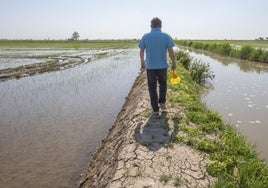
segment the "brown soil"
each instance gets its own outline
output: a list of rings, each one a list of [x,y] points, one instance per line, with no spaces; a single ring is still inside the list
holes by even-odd
[[[197,151],[187,146],[174,143],[174,138],[178,133],[180,129],[180,125],[173,119],[180,119],[185,115],[182,107],[171,108],[171,104],[167,103],[168,108],[167,112],[162,112],[159,117],[151,116],[150,104],[146,82],[145,74],[141,74],[137,79],[114,125],[98,150],[91,158],[87,172],[82,176],[79,187],[87,187],[91,188],[106,187],[142,187],[207,187],[215,181],[214,177],[209,176],[205,169],[206,164],[209,160]]]

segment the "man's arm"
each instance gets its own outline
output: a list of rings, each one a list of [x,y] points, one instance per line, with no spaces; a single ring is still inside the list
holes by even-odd
[[[144,53],[144,49],[140,49],[140,58],[141,66],[140,70],[143,72],[145,70],[145,66]]]
[[[168,48],[169,57],[171,58],[172,64],[171,70],[172,68],[173,72],[176,68],[176,64],[174,52],[173,48]]]

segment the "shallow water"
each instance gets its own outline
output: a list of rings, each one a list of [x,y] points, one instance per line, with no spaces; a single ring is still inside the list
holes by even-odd
[[[260,153],[260,157],[268,162],[268,139],[267,135],[268,129],[268,74],[268,64],[263,64],[231,59],[216,58],[218,59],[209,57],[203,54],[198,54],[190,51],[190,55],[195,58],[200,59],[204,62],[209,63],[216,77],[213,81],[213,88],[206,93],[203,94],[202,100],[212,109],[219,112],[223,116],[224,120],[228,122],[238,129],[249,141],[252,144],[256,145],[256,150]]]
[[[71,49],[53,49],[55,50],[49,49],[0,49],[0,69],[13,68],[17,67],[31,64],[42,63],[51,59],[56,59],[60,61],[61,62],[65,60],[63,59],[74,57],[78,57],[84,59],[85,62],[88,62],[88,60],[93,60],[102,56],[106,55],[104,56],[114,55],[122,52],[124,50],[122,49],[97,49],[93,50],[83,49],[79,49],[75,50]]]
[[[17,80],[9,80],[4,82],[0,82],[0,142],[0,187],[75,187],[79,178],[79,174],[86,169],[90,156],[101,145],[101,140],[105,138],[109,129],[113,124],[134,82],[139,70],[138,50],[124,50],[120,54],[111,56],[74,67],[74,68],[27,77]]]
[[[41,63],[45,61],[45,59],[33,59],[21,58],[17,59],[16,57],[16,59],[12,58],[0,58],[0,70],[3,69],[19,67],[19,66],[32,64]]]

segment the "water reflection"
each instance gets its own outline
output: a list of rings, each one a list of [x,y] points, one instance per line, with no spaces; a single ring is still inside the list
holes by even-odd
[[[0,187],[75,187],[81,172],[86,168],[90,154],[96,151],[102,140],[107,134],[123,104],[126,97],[138,73],[139,68],[137,50],[128,50],[121,54],[102,59],[96,60],[86,64],[82,64],[73,68],[30,77],[26,77],[19,80],[11,80],[0,83],[0,107],[0,161],[1,165],[0,172]]]
[[[209,63],[216,76],[213,82],[214,89],[207,92],[205,92],[202,99],[208,106],[222,115],[225,120],[235,126],[244,135],[245,135],[252,144],[256,144],[257,150],[260,154],[261,157],[268,161],[268,136],[267,138],[268,126],[267,124],[268,120],[268,103],[267,99],[268,95],[268,64],[263,64],[231,59],[232,58],[223,58],[214,55],[210,57],[206,55],[192,52],[188,52],[193,58],[197,58]]]

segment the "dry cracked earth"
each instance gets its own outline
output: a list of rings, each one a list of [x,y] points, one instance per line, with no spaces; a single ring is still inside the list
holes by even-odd
[[[172,108],[167,102],[168,112],[162,112],[159,117],[151,116],[150,104],[146,82],[144,73],[137,79],[113,127],[97,152],[91,158],[87,172],[83,174],[79,186],[82,187],[88,187],[92,188],[105,187],[115,188],[124,187],[146,188],[153,187],[151,188],[180,187],[207,187],[213,183],[215,179],[207,174],[205,166],[208,161],[206,157],[195,150],[187,146],[174,143],[174,138],[180,130],[180,126],[178,121],[173,121],[175,116],[178,120],[184,115],[183,108],[178,107]]]

